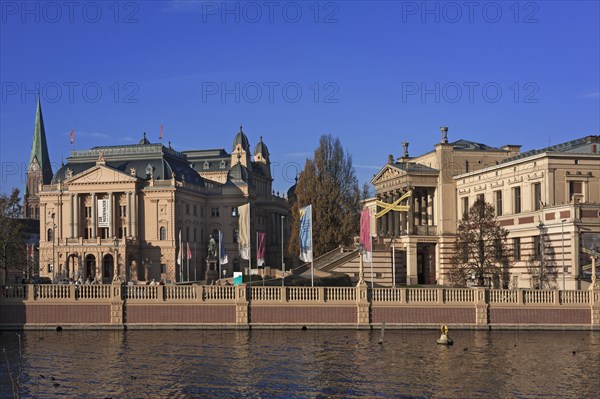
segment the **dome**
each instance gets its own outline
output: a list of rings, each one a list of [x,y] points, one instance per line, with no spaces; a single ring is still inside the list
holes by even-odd
[[[262,140],[262,136],[261,135],[260,139],[255,148],[254,151],[253,155],[261,154],[264,158],[268,157],[270,155],[268,149],[266,145]]]
[[[240,126],[240,130],[236,135],[233,141],[233,143],[232,152],[236,147],[239,143],[241,145],[242,149],[246,151],[247,153],[249,150],[249,142],[247,136],[243,133],[242,128],[242,126]]]
[[[147,144],[151,144],[150,141],[146,138],[146,134],[144,131],[143,136],[144,137],[140,140],[138,144],[143,145]]]
[[[228,180],[233,181],[248,181],[248,171],[246,167],[242,165],[239,162],[232,167],[231,167],[229,171],[228,172]]]

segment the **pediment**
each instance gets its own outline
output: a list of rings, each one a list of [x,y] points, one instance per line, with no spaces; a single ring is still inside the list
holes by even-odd
[[[407,174],[406,172],[399,169],[391,165],[387,164],[380,171],[380,172],[375,175],[371,181],[371,183],[375,185],[381,182],[396,178]]]
[[[86,184],[129,183],[136,182],[137,178],[116,169],[103,165],[97,165],[76,175],[67,181],[68,184],[75,184],[79,185]]]

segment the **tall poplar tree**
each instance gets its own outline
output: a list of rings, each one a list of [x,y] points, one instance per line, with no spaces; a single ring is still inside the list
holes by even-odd
[[[296,199],[292,211],[293,225],[289,248],[290,253],[299,254],[299,208],[308,205],[312,205],[313,211],[313,251],[315,257],[323,254],[341,245],[350,245],[359,231],[360,191],[358,183],[352,163],[352,157],[344,151],[339,138],[334,138],[330,135],[322,135],[318,147],[315,151],[313,159],[307,159],[303,170],[299,176],[295,191]]]

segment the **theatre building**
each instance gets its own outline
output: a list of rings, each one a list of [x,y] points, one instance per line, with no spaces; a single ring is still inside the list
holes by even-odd
[[[249,261],[238,259],[238,206],[250,202],[252,234],[263,230],[267,235],[265,265],[279,268],[281,261],[281,216],[287,216],[289,211],[287,200],[273,193],[269,152],[261,137],[252,155],[247,135],[240,129],[234,138],[231,154],[222,149],[181,152],[160,143],[151,143],[144,133],[139,143],[131,145],[100,146],[81,151],[72,151],[66,163],[55,172],[50,184],[44,184],[38,194],[41,235],[40,250],[40,276],[50,276],[55,281],[80,278],[111,282],[116,271],[121,281],[149,280],[175,282],[203,280],[206,269],[207,248],[210,237],[218,241],[218,232],[222,231],[229,262],[223,266],[224,275],[230,277],[233,271],[243,270]]]

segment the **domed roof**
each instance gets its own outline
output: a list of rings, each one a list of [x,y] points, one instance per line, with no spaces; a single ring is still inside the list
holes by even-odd
[[[296,191],[298,179],[298,177],[296,177],[295,180],[295,184],[289,188],[287,192],[287,196],[288,200],[295,200],[296,196]]]
[[[264,142],[262,141],[262,137],[261,135],[260,139],[255,148],[254,151],[253,155],[261,154],[264,157],[266,157],[270,155],[268,149],[268,148]]]
[[[242,126],[240,126],[240,130],[236,135],[233,141],[233,145],[232,147],[234,151],[236,146],[236,145],[240,144],[243,150],[247,152],[249,151],[249,142],[247,137],[242,130]]]
[[[231,167],[229,171],[228,172],[228,180],[231,181],[243,181],[247,182],[248,180],[248,172],[247,168],[238,162],[238,163]]]
[[[140,140],[138,144],[143,145],[147,144],[151,144],[149,140],[146,137],[146,132],[143,133],[143,138]]]

